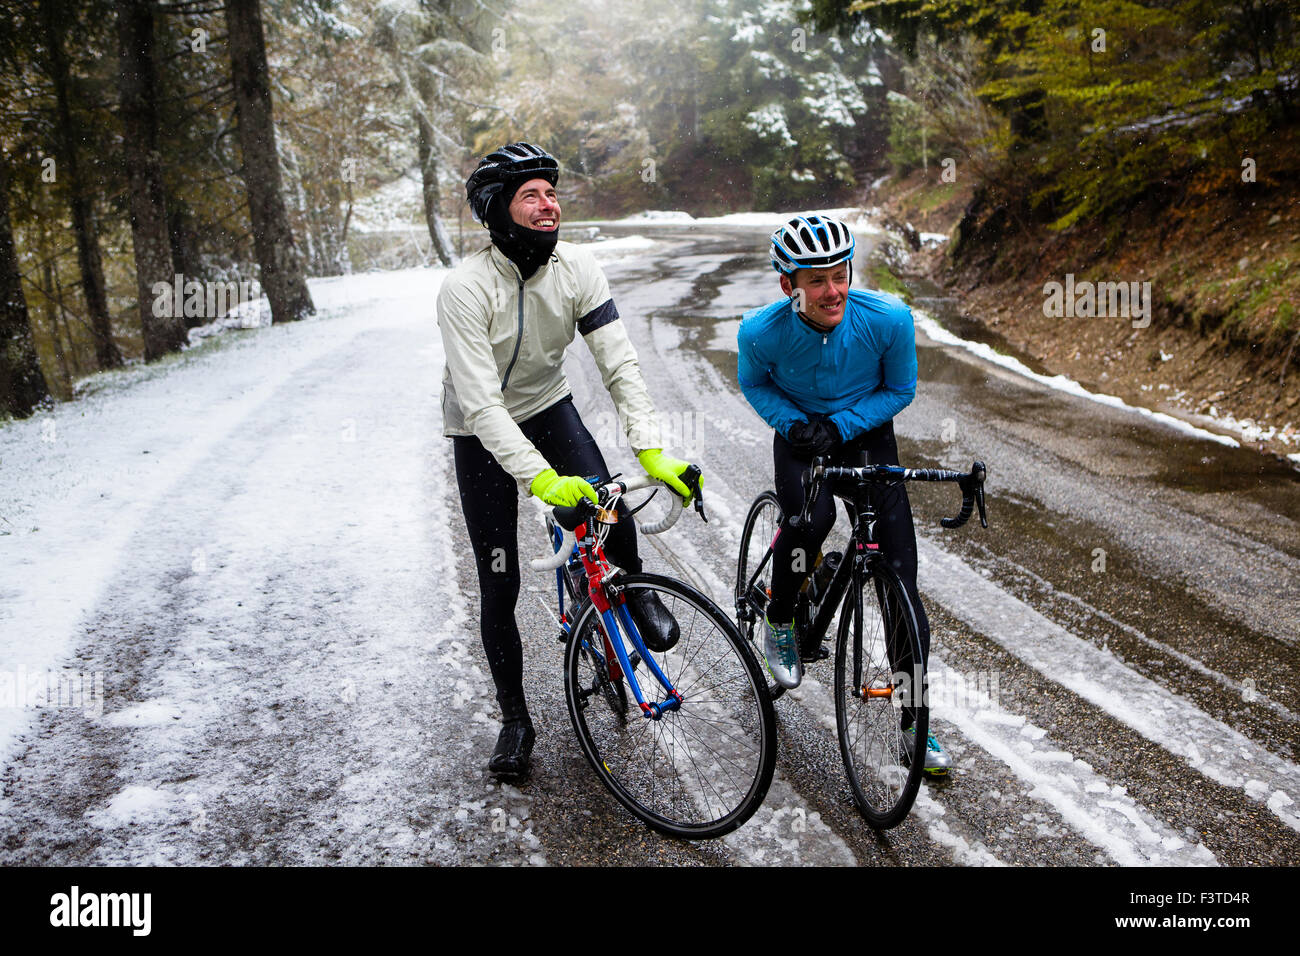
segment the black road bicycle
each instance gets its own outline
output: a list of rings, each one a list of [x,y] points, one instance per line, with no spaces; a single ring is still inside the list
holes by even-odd
[[[839,618],[834,657],[834,691],[838,742],[856,805],[867,821],[878,830],[894,827],[905,818],[915,799],[923,769],[929,717],[925,666],[913,604],[874,536],[876,513],[872,501],[873,487],[903,481],[957,482],[962,492],[962,507],[957,516],[940,520],[943,527],[953,529],[965,524],[977,506],[982,527],[987,527],[984,496],[985,464],[977,460],[969,473],[937,469],[913,469],[881,464],[858,467],[828,467],[819,457],[804,474],[804,509],[790,520],[793,528],[809,521],[815,501],[825,487],[844,502],[852,530],[844,552],[823,555],[796,602],[795,629],[804,660],[828,656],[821,646],[838,609]],[[765,610],[770,596],[772,556],[784,517],[776,493],[764,491],[750,507],[742,535],[735,595],[737,623],[760,657]],[[771,681],[767,689],[775,700],[785,689]]]

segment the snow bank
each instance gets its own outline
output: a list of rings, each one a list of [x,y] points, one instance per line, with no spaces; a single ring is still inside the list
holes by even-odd
[[[693,216],[684,211],[674,210],[646,210],[613,222],[633,224],[651,222],[655,223],[676,224],[695,221]]]
[[[598,261],[604,262],[624,258],[633,253],[640,252],[651,248],[658,244],[655,240],[639,235],[634,235],[616,238],[605,238],[598,236],[580,244],[596,257]]]
[[[793,212],[752,211],[735,213],[712,217],[693,217],[684,211],[664,211],[650,210],[617,220],[611,220],[608,224],[629,225],[653,225],[676,226],[690,224],[766,227],[774,229],[795,216],[823,215],[843,219],[855,227],[861,224],[862,211],[855,206],[830,209],[817,209]]]
[[[1130,405],[1119,397],[1090,391],[1074,380],[1064,375],[1047,376],[1033,371],[1015,358],[1001,354],[988,345],[963,339],[945,329],[923,310],[913,307],[912,311],[917,324],[930,339],[941,344],[957,346],[975,354],[988,361],[1051,388],[1105,405],[1138,413],[1187,434],[1231,447],[1239,447],[1239,442],[1230,437],[1195,426],[1177,417],[1140,406]]]

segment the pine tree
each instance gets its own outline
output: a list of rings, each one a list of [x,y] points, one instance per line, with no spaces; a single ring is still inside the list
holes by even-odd
[[[94,334],[97,360],[101,370],[123,365],[121,352],[114,340],[108,306],[94,195],[90,174],[82,160],[78,144],[86,139],[85,130],[73,110],[71,69],[64,45],[64,34],[70,22],[76,23],[75,12],[66,0],[42,0],[40,7],[48,75],[53,85],[56,104],[55,134],[59,173],[66,181],[82,279],[83,296]]]
[[[24,418],[49,397],[48,387],[36,356],[27,306],[21,285],[20,273],[9,213],[8,156],[2,156],[0,164],[0,414]]]
[[[273,322],[294,321],[316,313],[306,282],[302,258],[291,231],[282,192],[282,180],[273,120],[269,78],[259,0],[226,0],[231,66],[239,121],[238,130],[243,159],[243,172],[261,281],[270,303]]]
[[[158,81],[154,58],[154,17],[150,0],[116,0],[120,51],[119,83],[124,155],[130,195],[130,214],[137,281],[138,310],[142,327],[146,361],[156,359],[167,353],[179,350],[187,339],[183,316],[154,315],[154,284],[173,282],[175,273],[171,252],[161,154],[158,143]]]

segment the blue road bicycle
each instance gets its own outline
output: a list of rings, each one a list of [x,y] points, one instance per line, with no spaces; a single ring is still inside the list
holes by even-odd
[[[602,782],[620,803],[655,831],[685,839],[715,838],[735,830],[753,815],[765,797],[773,776],[776,752],[775,714],[757,660],[729,617],[705,595],[685,583],[658,574],[630,574],[610,564],[602,548],[610,527],[621,518],[615,507],[624,494],[660,484],[649,476],[607,482],[596,487],[599,503],[553,508],[546,519],[554,555],[531,561],[534,570],[555,570],[559,613],[559,640],[565,644],[565,694],[570,717],[584,755]],[[676,623],[676,640],[667,650],[653,653],[646,645],[627,606],[627,597],[638,591],[653,591]],[[673,499],[666,518],[640,528],[647,535],[668,530],[684,509]],[[698,487],[698,472],[684,479]]]

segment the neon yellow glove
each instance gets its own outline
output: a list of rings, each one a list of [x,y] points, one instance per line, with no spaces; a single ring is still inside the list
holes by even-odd
[[[530,486],[531,493],[549,505],[571,507],[577,504],[584,497],[589,498],[594,503],[598,503],[598,497],[592,485],[583,478],[572,476],[558,476],[554,469],[546,469],[533,480]]]
[[[648,449],[638,453],[638,460],[647,474],[666,483],[673,492],[683,499],[683,507],[689,506],[694,492],[680,480],[681,474],[691,467],[690,463],[666,456],[661,449]],[[702,487],[702,476],[700,482]]]

